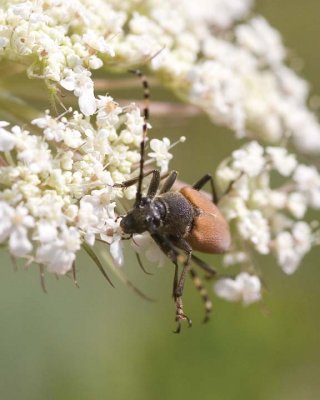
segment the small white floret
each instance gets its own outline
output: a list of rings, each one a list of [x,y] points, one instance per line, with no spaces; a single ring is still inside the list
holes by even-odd
[[[245,272],[238,275],[235,279],[227,278],[219,279],[214,285],[214,290],[217,296],[229,301],[236,302],[242,301],[243,305],[248,305],[255,302],[259,301],[261,298],[261,288],[262,286],[260,280],[257,276],[251,275]]]

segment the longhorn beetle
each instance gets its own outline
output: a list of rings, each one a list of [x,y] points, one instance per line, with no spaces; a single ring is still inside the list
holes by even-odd
[[[187,320],[189,327],[193,324],[184,312],[182,298],[186,275],[189,272],[205,303],[206,314],[205,321],[209,319],[212,306],[206,291],[196,273],[191,267],[191,260],[206,271],[213,275],[216,271],[203,261],[192,254],[193,250],[214,254],[223,253],[229,248],[231,240],[229,226],[216,205],[218,200],[212,177],[207,173],[191,187],[186,186],[177,191],[171,191],[177,177],[177,171],[172,171],[160,187],[161,180],[160,171],[156,169],[144,173],[145,148],[149,116],[149,87],[148,82],[140,70],[132,70],[131,72],[139,76],[144,88],[144,97],[145,103],[143,112],[144,116],[143,135],[140,147],[140,157],[139,176],[119,184],[115,184],[116,187],[126,188],[137,183],[137,191],[133,209],[123,216],[120,225],[124,234],[129,234],[130,236],[148,231],[153,239],[160,248],[174,264],[173,295],[176,306],[176,314],[175,318],[178,324],[175,332],[179,333],[181,329],[181,321]],[[212,195],[212,202],[199,191],[209,181],[211,185]],[[146,195],[142,194],[143,179],[148,175],[152,176]],[[182,270],[179,276],[178,262],[182,262]]]

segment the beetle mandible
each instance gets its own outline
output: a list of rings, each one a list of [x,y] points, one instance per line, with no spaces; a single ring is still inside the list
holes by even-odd
[[[178,324],[176,332],[180,332],[182,321],[186,320],[191,327],[192,322],[184,312],[182,300],[185,279],[188,272],[189,272],[205,303],[206,312],[205,321],[209,319],[212,305],[206,291],[196,273],[191,267],[191,260],[209,273],[213,275],[215,270],[193,254],[193,250],[205,253],[219,254],[227,251],[231,242],[229,227],[227,222],[217,207],[218,200],[212,176],[207,173],[191,187],[186,186],[177,191],[171,190],[177,178],[177,171],[172,171],[161,186],[160,170],[154,169],[144,173],[144,157],[149,115],[148,101],[149,97],[149,83],[139,69],[132,71],[141,78],[144,89],[145,106],[143,112],[144,116],[143,137],[140,146],[140,157],[139,176],[114,186],[126,188],[137,183],[137,191],[134,206],[122,219],[120,223],[123,233],[131,235],[145,232],[149,232],[152,238],[160,248],[174,264],[173,295],[176,306],[176,314],[175,318]],[[208,199],[200,190],[207,182],[211,182],[212,200]],[[143,180],[147,175],[152,175],[146,195],[142,195],[142,186]],[[182,262],[182,270],[179,276],[178,262]]]

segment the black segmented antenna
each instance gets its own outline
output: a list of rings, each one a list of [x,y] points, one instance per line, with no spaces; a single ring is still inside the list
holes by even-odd
[[[149,114],[149,103],[150,95],[149,84],[145,76],[141,71],[137,69],[138,70],[129,70],[129,72],[134,74],[138,76],[141,80],[144,92],[143,95],[144,102],[143,113],[144,119],[142,140],[140,144],[140,160],[139,177],[137,190],[135,204],[136,205],[139,203],[142,197],[142,184],[144,172],[144,160],[145,146],[148,128]]]

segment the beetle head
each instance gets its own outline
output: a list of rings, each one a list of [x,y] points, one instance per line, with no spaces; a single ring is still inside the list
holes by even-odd
[[[152,199],[148,197],[143,197],[137,205],[122,218],[120,225],[124,233],[129,234],[138,233],[142,233],[149,230],[150,224],[155,219],[154,212],[152,205]]]

